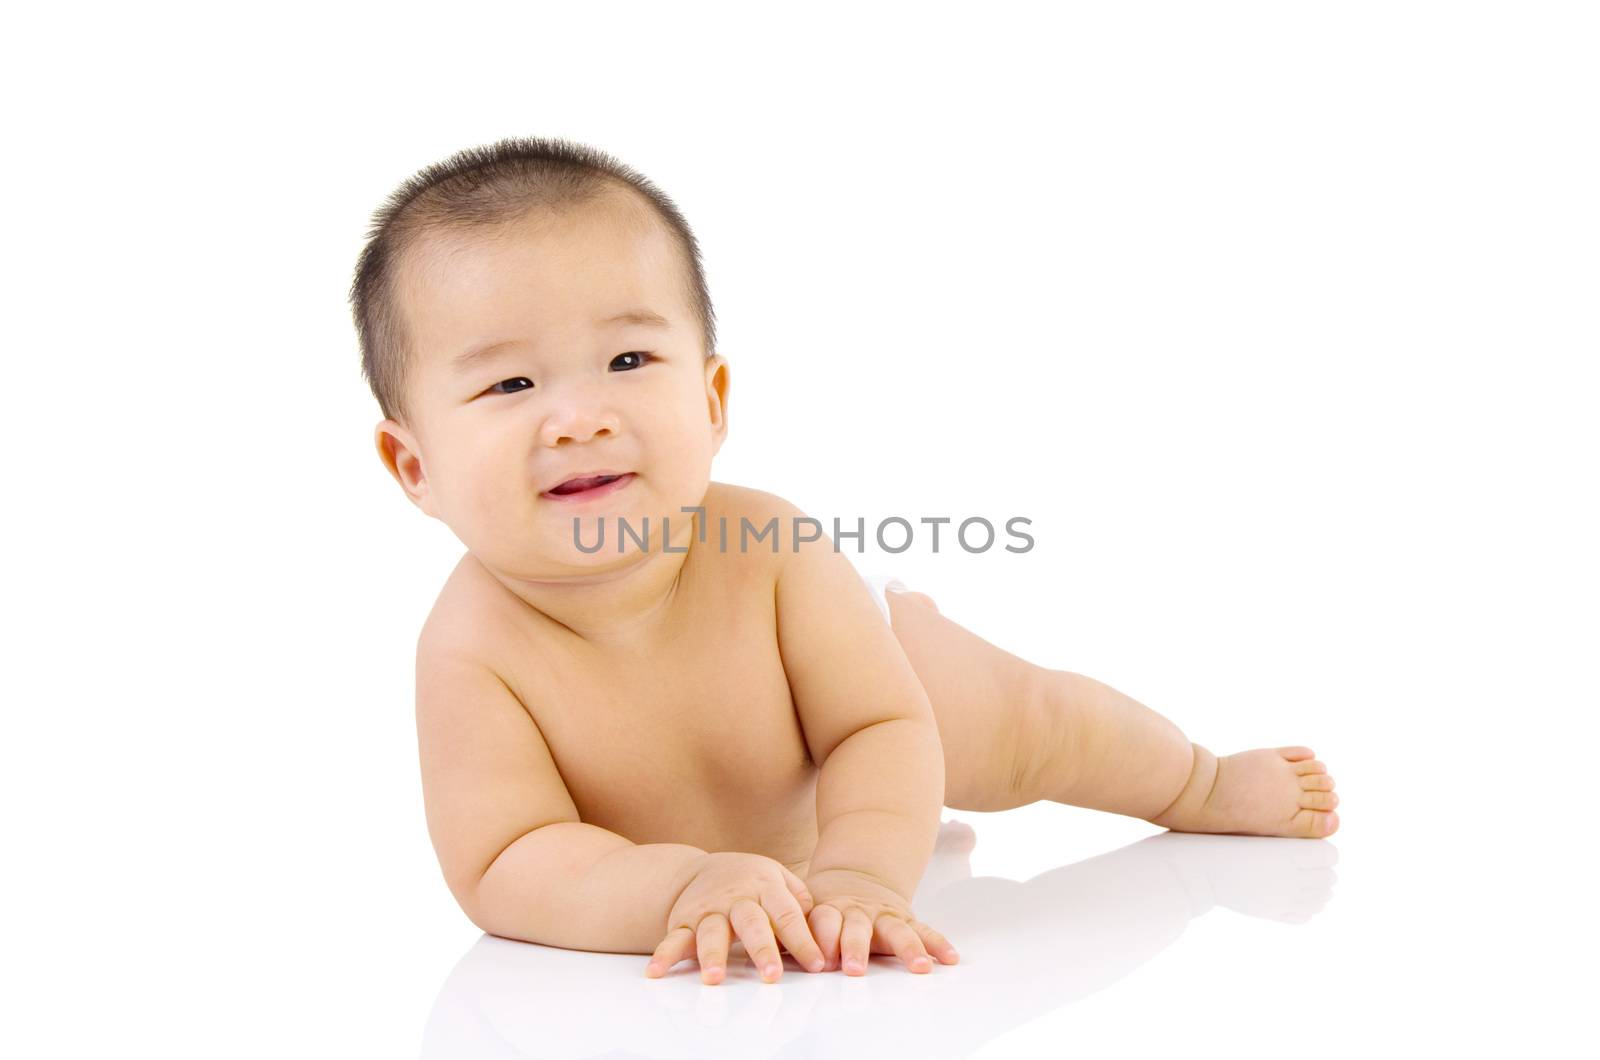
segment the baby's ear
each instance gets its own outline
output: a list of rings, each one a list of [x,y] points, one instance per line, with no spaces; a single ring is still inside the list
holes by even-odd
[[[375,442],[380,458],[387,469],[405,491],[409,499],[427,515],[437,518],[438,514],[434,509],[421,458],[420,449],[413,435],[402,425],[393,419],[385,419],[375,428]]]
[[[711,425],[720,437],[726,435],[727,427],[729,372],[726,360],[719,355],[714,354],[705,364],[706,394]]]

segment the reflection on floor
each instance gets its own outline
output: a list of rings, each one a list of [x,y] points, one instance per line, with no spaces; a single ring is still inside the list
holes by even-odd
[[[880,1055],[965,1056],[996,1036],[1115,982],[1171,945],[1190,920],[1219,905],[1250,915],[1293,923],[1308,921],[1331,897],[1337,851],[1327,841],[1163,833],[1023,881],[971,876],[966,863],[976,837],[968,825],[947,821],[913,903],[918,916],[958,942],[962,963],[913,976],[892,956],[873,954],[866,977],[807,974],[788,956],[780,983],[762,984],[737,941],[722,985],[704,986],[692,960],[658,981],[643,976],[645,956],[586,953],[482,936],[451,972],[429,1016],[422,1057],[711,1057]]]

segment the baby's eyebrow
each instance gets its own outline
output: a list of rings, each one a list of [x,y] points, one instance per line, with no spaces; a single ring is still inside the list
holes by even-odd
[[[452,368],[458,372],[465,372],[506,348],[516,345],[526,340],[508,339],[477,345],[455,356],[452,360]],[[596,321],[596,326],[610,326],[618,324],[652,327],[667,327],[670,323],[665,317],[649,309],[630,309]]]

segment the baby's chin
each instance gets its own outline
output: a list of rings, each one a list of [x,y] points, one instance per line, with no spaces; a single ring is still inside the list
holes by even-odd
[[[540,553],[547,558],[587,560],[637,553],[643,551],[660,552],[669,534],[674,548],[683,548],[694,535],[695,512],[683,510],[703,505],[703,498],[675,505],[652,499],[641,503],[605,505],[604,501],[564,510],[559,503],[546,504],[534,520]]]
[[[633,537],[626,537],[620,550],[615,537],[615,520],[606,519],[604,547],[595,548],[596,535],[593,523],[585,519],[581,547],[574,542],[569,524],[563,526],[560,535],[539,533],[520,540],[504,540],[469,548],[481,564],[498,573],[522,580],[560,580],[625,571],[664,554],[664,543],[653,519],[647,549]],[[690,536],[673,526],[673,551],[675,558],[686,549]]]
[[[623,503],[619,494],[617,503],[600,502],[572,505],[539,500],[530,507],[518,504],[514,510],[502,505],[496,518],[454,531],[482,565],[503,575],[528,580],[562,579],[580,575],[627,570],[650,558],[666,556],[670,543],[671,559],[684,555],[695,538],[695,515],[672,506],[663,511],[660,498],[640,498],[644,503]]]
[[[612,551],[600,555],[552,556],[520,556],[499,563],[475,553],[480,563],[505,580],[530,584],[583,584],[591,581],[602,582],[621,575],[660,554],[646,555],[637,549],[620,555]]]

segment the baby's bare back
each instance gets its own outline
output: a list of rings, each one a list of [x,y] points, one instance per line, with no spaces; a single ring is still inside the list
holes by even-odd
[[[741,851],[771,856],[803,876],[817,840],[815,789],[818,773],[803,738],[779,651],[774,602],[779,556],[771,554],[770,539],[742,554],[735,543],[741,514],[758,527],[768,519],[758,492],[713,483],[706,499],[707,541],[691,546],[665,623],[648,648],[606,650],[544,620],[467,556],[448,582],[433,617],[468,621],[481,636],[486,665],[501,677],[537,724],[582,821],[617,833],[636,843],[685,843],[710,851]],[[728,518],[729,548],[717,548],[717,518]]]

